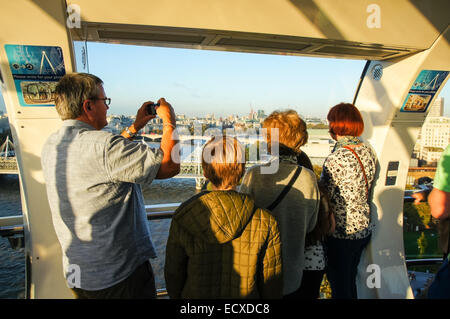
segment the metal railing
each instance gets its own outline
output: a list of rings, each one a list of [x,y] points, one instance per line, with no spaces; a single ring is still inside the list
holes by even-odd
[[[406,261],[406,265],[409,266],[420,266],[425,265],[442,264],[443,262],[443,258],[427,258],[423,259],[407,259]]]
[[[21,215],[18,215],[14,216],[0,217],[0,236],[5,237],[9,237],[17,235],[22,235],[22,237],[24,233],[23,216]]]
[[[14,216],[0,217],[0,236],[5,237],[9,237],[19,235],[24,235],[23,215],[16,215]],[[146,205],[147,220],[167,219],[172,217],[176,209],[181,203],[168,203],[170,204]]]

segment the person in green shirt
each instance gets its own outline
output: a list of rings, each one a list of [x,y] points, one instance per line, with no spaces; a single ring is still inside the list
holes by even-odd
[[[428,200],[432,216],[440,220],[439,225],[439,230],[440,244],[444,254],[444,260],[449,253],[450,217],[450,145],[448,145],[442,154],[438,164],[433,185],[432,191],[418,192],[411,195],[415,198],[414,204],[417,204],[421,201]]]
[[[449,227],[448,227],[450,215],[450,145],[448,145],[444,151],[439,162],[434,180],[433,189],[428,197],[428,201],[430,206],[432,216],[440,219],[440,224],[446,224],[447,248],[446,252],[447,256],[444,261],[428,291],[428,299],[446,299],[450,298],[450,267],[449,262],[450,258],[449,249]],[[440,232],[440,237],[445,234]]]
[[[441,219],[449,218],[450,214],[450,143],[444,151],[442,155],[437,168],[432,190],[428,198],[428,202],[430,206],[432,216],[436,218]]]

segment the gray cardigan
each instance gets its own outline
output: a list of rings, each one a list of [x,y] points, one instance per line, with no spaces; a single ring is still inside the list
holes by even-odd
[[[284,295],[289,294],[295,291],[300,287],[305,260],[304,256],[305,238],[306,234],[314,229],[316,224],[319,205],[320,196],[315,175],[312,171],[302,166],[302,171],[291,189],[284,198],[272,212],[277,221],[281,234],[284,285],[283,292]],[[257,165],[251,168],[246,172],[239,190],[241,192],[251,195],[254,199],[257,206],[265,208],[269,206],[278,196],[289,182],[296,169],[297,165],[287,161],[281,160],[277,172],[273,174],[261,174],[261,165]]]

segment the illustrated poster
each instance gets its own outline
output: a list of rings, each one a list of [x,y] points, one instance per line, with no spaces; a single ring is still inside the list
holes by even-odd
[[[54,94],[56,85],[60,78],[65,75],[65,69],[61,47],[53,46],[10,45],[8,43],[5,48],[9,64],[13,77],[20,104],[22,106],[54,106]]]
[[[422,70],[416,79],[407,95],[400,111],[403,112],[409,112],[422,113],[426,111],[431,101],[438,90],[447,77],[449,71],[426,70]]]

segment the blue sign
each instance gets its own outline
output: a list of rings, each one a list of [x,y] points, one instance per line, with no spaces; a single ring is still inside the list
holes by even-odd
[[[54,94],[56,85],[60,78],[65,75],[65,69],[61,47],[53,46],[10,45],[8,43],[5,48],[9,64],[13,77],[20,104],[22,106],[54,106]]]
[[[450,71],[422,70],[414,82],[409,91],[407,95],[400,111],[403,112],[419,112],[421,113],[426,112],[429,105],[434,96],[439,89],[441,85],[446,79]]]

